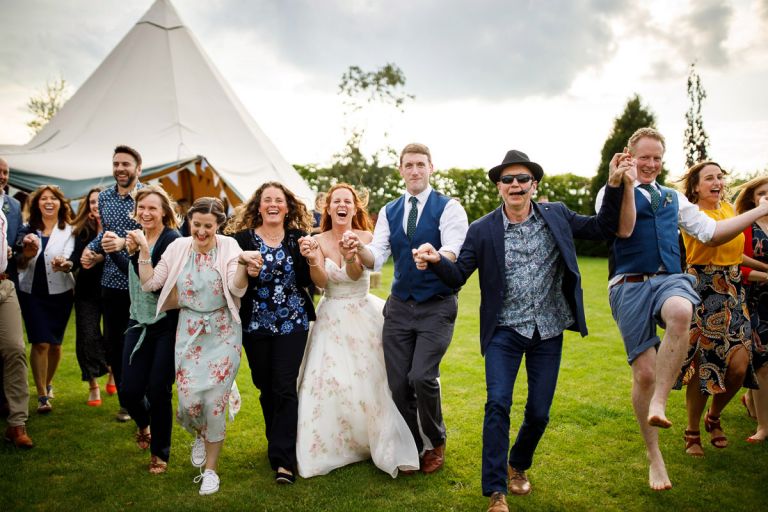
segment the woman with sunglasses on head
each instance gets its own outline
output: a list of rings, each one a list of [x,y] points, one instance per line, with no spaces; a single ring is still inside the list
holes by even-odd
[[[741,279],[740,267],[744,245],[744,235],[739,235],[728,242],[714,247],[706,245],[687,233],[683,232],[686,255],[687,272],[695,277],[695,289],[701,298],[701,303],[695,308],[689,336],[689,352],[675,388],[687,385],[686,402],[688,421],[685,433],[686,453],[694,457],[702,457],[704,453],[700,437],[700,424],[703,413],[705,430],[710,434],[712,447],[723,449],[729,444],[720,422],[721,412],[743,385],[752,388],[757,386],[751,359],[752,334]],[[726,200],[726,173],[716,162],[704,161],[691,166],[680,181],[683,192],[687,199],[707,215],[717,221],[734,217],[734,208]],[[704,413],[710,394],[713,398],[708,410]]]
[[[749,389],[741,399],[751,417],[757,419],[758,424],[755,434],[747,438],[747,442],[755,444],[764,442],[768,435],[768,215],[756,220],[745,232],[744,262],[741,268],[747,290],[747,303],[753,331],[752,356],[753,367],[756,371],[759,389]],[[768,196],[768,176],[754,178],[739,187],[739,194],[735,202],[736,213],[740,214],[755,208],[761,197]]]
[[[315,319],[313,304],[306,290],[311,282],[308,264],[300,252],[299,240],[311,230],[311,216],[302,202],[289,190],[278,182],[267,182],[258,188],[248,202],[240,207],[227,229],[243,250],[259,252],[261,257],[257,265],[249,268],[248,288],[240,311],[243,327],[243,343],[249,363],[253,382],[260,391],[260,401],[264,417],[270,465],[275,472],[275,483],[288,484],[295,482],[297,417],[298,411],[297,380],[308,334],[309,322]]]
[[[193,466],[201,468],[201,473],[194,481],[200,483],[199,495],[208,495],[219,491],[220,480],[216,470],[226,431],[226,409],[229,404],[229,417],[233,417],[240,405],[231,401],[235,377],[239,368],[242,340],[238,309],[248,283],[246,269],[256,264],[254,253],[243,253],[234,240],[216,233],[226,219],[223,203],[218,198],[204,197],[196,200],[188,212],[191,236],[177,239],[168,246],[158,263],[154,266],[147,239],[141,231],[131,231],[131,237],[139,248],[139,271],[144,291],[161,290],[157,303],[157,313],[180,307],[175,344],[176,385],[178,398],[177,419],[186,430],[195,436],[191,456]]]
[[[74,248],[69,202],[58,187],[51,185],[42,185],[30,195],[27,202],[28,222],[18,235],[23,248],[17,258],[17,266],[19,273],[19,299],[28,339],[32,345],[30,360],[38,397],[38,413],[47,413],[52,410],[53,386],[52,382],[61,358],[61,345],[73,304],[74,279],[70,272],[73,266],[70,258]]]
[[[97,254],[93,260],[81,260],[84,249],[102,230],[98,208],[98,195],[102,188],[96,187],[89,190],[81,202],[72,224],[75,243],[71,259],[75,273],[75,292],[74,301],[76,328],[76,353],[82,380],[89,383],[89,393],[87,405],[96,407],[102,405],[100,390],[97,378],[108,374],[107,392],[116,393],[113,376],[106,362],[105,344],[101,328],[101,324],[104,305],[101,296],[101,281],[104,264],[104,254]]]
[[[382,343],[384,300],[369,294],[369,271],[360,264],[354,249],[346,248],[345,239],[353,232],[362,243],[371,243],[373,226],[362,202],[354,189],[349,184],[342,183],[332,186],[327,193],[320,224],[321,233],[311,238],[303,238],[300,245],[309,265],[312,278],[317,286],[325,291],[317,309],[317,318],[310,335],[299,392],[297,455],[299,474],[305,478],[321,475],[348,464],[371,458],[376,466],[394,478],[400,470],[411,472],[419,469],[419,453],[409,428],[393,401],[388,385]]]

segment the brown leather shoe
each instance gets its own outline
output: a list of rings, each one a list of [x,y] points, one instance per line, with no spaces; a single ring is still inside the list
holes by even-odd
[[[506,501],[506,497],[503,493],[499,492],[493,492],[490,498],[490,503],[487,512],[510,512]]]
[[[14,444],[17,448],[28,449],[32,448],[34,445],[31,439],[27,434],[25,425],[21,425],[17,426],[9,426],[5,432],[5,440]]]
[[[423,458],[421,469],[423,473],[428,474],[433,473],[438,470],[443,466],[444,462],[445,442],[444,444],[434,448],[434,449],[425,451]]]
[[[513,494],[518,495],[528,495],[532,490],[531,485],[524,471],[520,471],[508,465],[508,474],[509,478],[508,485],[508,491]]]

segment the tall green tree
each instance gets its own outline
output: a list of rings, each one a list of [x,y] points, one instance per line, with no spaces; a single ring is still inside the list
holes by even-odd
[[[638,129],[644,127],[656,127],[656,117],[648,107],[643,106],[639,95],[635,94],[628,101],[623,111],[614,121],[612,129],[601,150],[601,160],[596,175],[592,180],[590,187],[590,201],[593,206],[598,191],[607,181],[609,163],[614,154],[622,152],[627,145],[630,136]],[[665,167],[659,175],[658,181],[663,184],[667,171]]]
[[[695,66],[695,62],[690,65],[687,83],[687,90],[689,102],[689,106],[685,116],[686,122],[686,127],[684,135],[684,148],[686,159],[686,167],[690,167],[694,164],[708,159],[708,154],[709,138],[703,126],[702,104],[707,95]]]
[[[27,108],[34,118],[26,124],[33,134],[37,134],[53,117],[61,108],[68,98],[68,84],[62,77],[51,82],[47,82],[45,88],[38,94],[32,96],[27,103]]]

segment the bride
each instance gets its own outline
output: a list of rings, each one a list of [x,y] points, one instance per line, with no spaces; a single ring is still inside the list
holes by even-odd
[[[297,457],[299,474],[305,478],[325,474],[344,465],[371,458],[376,466],[394,478],[399,470],[412,471],[419,469],[418,452],[410,430],[394,404],[387,382],[382,346],[383,300],[368,293],[369,273],[360,263],[355,253],[344,246],[349,231],[353,230],[363,243],[371,242],[372,224],[356,192],[350,185],[342,183],[332,186],[328,193],[321,223],[321,234],[301,239],[301,253],[307,258],[313,283],[326,291],[317,308],[317,319],[311,332],[299,386]]]

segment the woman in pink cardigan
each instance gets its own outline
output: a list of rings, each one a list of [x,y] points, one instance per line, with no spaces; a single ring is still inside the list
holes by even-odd
[[[184,428],[196,436],[191,457],[193,466],[204,468],[195,481],[201,481],[200,495],[214,494],[219,488],[219,478],[216,472],[217,461],[225,435],[225,411],[239,366],[242,342],[242,332],[238,313],[240,298],[246,291],[248,273],[258,273],[261,265],[260,254],[252,252],[243,252],[234,240],[216,233],[226,219],[223,203],[219,199],[207,197],[196,200],[188,214],[192,236],[178,239],[169,245],[156,267],[152,268],[147,240],[139,230],[129,234],[140,250],[139,271],[144,291],[161,290],[158,302],[158,313],[175,308],[180,309],[175,348],[176,382],[178,397],[177,418]]]

